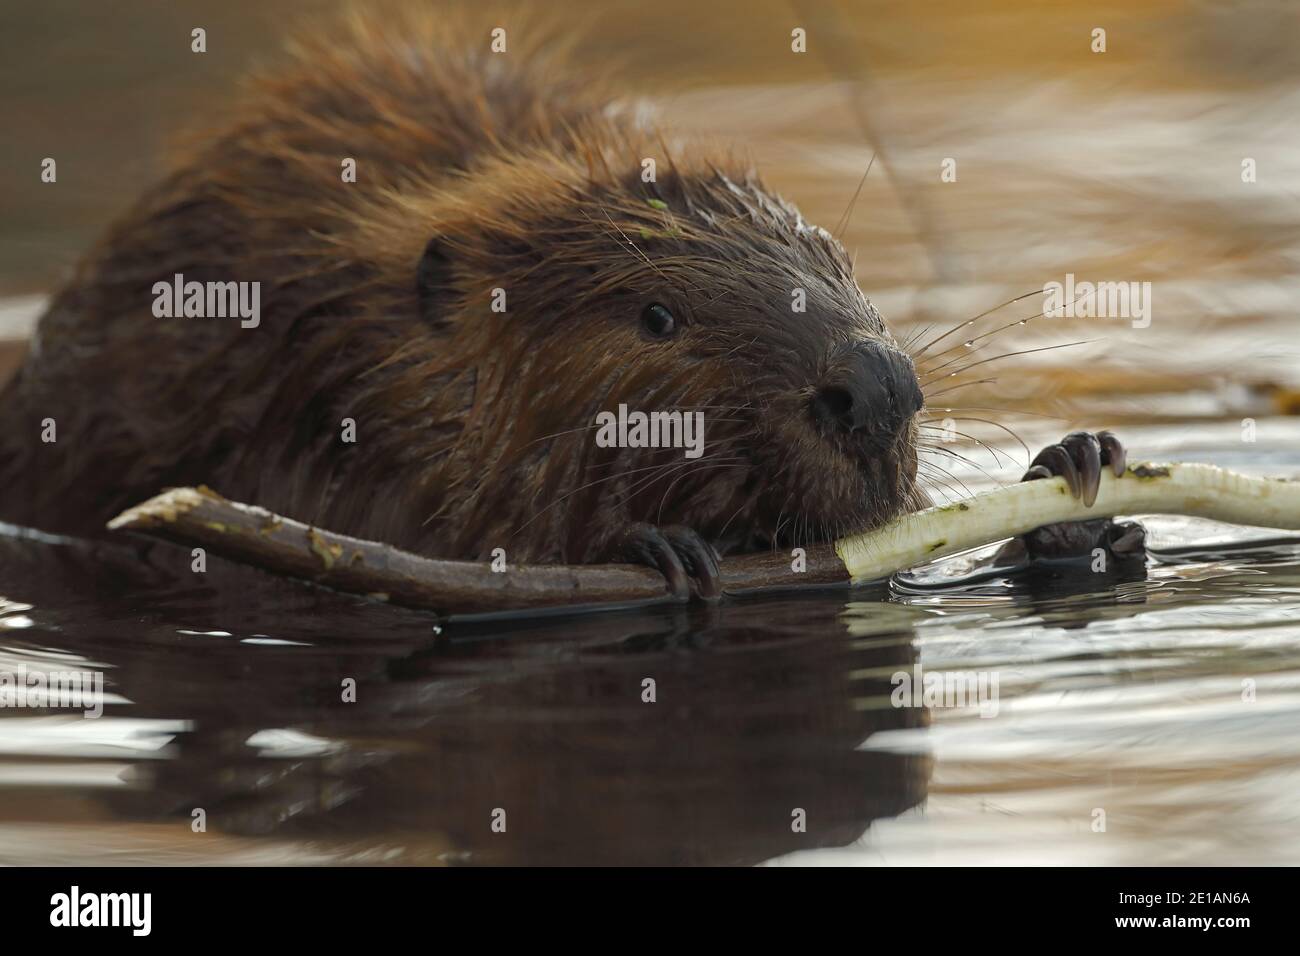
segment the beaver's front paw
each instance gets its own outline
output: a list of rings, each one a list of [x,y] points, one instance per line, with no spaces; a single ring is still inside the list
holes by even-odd
[[[1111,432],[1103,431],[1094,435],[1088,432],[1073,432],[1066,436],[1061,442],[1047,447],[1036,456],[1021,481],[1027,481],[1058,476],[1064,476],[1074,498],[1082,497],[1084,505],[1090,508],[1095,501],[1100,481],[1102,466],[1109,465],[1117,478],[1123,474],[1126,466],[1126,452],[1121,442]]]
[[[708,601],[721,596],[721,575],[718,555],[714,548],[696,532],[683,526],[656,527],[647,523],[636,523],[628,526],[611,547],[611,559],[650,566],[659,570],[666,580],[674,597],[685,602],[691,595],[690,579],[695,578],[698,595]]]
[[[1123,445],[1111,432],[1103,431],[1098,433],[1074,432],[1039,453],[1021,480],[1028,481],[1059,476],[1064,477],[1072,493],[1088,507],[1095,503],[1103,467],[1109,466],[1118,478],[1125,472],[1127,454]],[[1021,539],[1030,558],[1060,559],[1087,556],[1099,547],[1120,560],[1145,556],[1145,531],[1140,525],[1130,522],[1115,523],[1108,518],[1046,525],[1024,535]]]

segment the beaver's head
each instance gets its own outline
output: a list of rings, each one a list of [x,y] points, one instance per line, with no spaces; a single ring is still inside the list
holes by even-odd
[[[440,473],[430,513],[473,515],[461,552],[501,546],[532,557],[580,560],[629,521],[690,525],[728,552],[772,544],[793,546],[873,526],[916,504],[916,419],[923,398],[912,364],[856,284],[843,246],[733,163],[651,168],[627,150],[620,164],[609,154],[584,162],[553,153],[519,156],[478,168],[433,201],[403,198],[387,221],[425,249],[407,259],[424,344],[372,382],[384,407],[424,408],[409,417],[405,457],[435,463]],[[682,415],[702,417],[702,447],[643,447],[653,436],[685,438]],[[460,404],[429,416],[431,390]],[[637,414],[668,413],[637,434]]]

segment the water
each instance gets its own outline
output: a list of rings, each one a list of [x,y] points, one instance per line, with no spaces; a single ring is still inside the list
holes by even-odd
[[[1147,579],[1094,583],[1001,579],[936,591],[896,585],[891,592],[840,593],[489,627],[438,629],[428,617],[229,571],[198,587],[190,575],[145,568],[67,547],[7,538],[0,548],[0,571],[15,601],[0,612],[0,661],[7,668],[102,672],[109,694],[103,718],[7,711],[0,726],[0,844],[5,862],[442,862],[755,863],[768,860],[839,863],[1295,862],[1300,700],[1300,548],[1275,545],[1188,556],[1152,568]],[[898,677],[923,672],[997,675],[995,710],[892,706]],[[807,813],[807,833],[790,831],[795,811]],[[496,810],[506,810],[506,834],[491,831]],[[356,680],[356,702],[343,702],[344,680]],[[208,832],[192,832],[195,810],[205,813]],[[643,701],[645,679],[655,681],[655,703]],[[1096,810],[1105,811],[1106,832],[1093,832]]]
[[[1147,519],[1156,557],[1144,577],[1045,576],[960,582],[960,561],[884,588],[468,628],[219,566],[197,580],[156,545],[145,554],[0,535],[0,670],[78,670],[104,676],[105,715],[0,709],[0,863],[328,863],[1300,863],[1300,549],[1260,532],[1180,519]],[[882,151],[844,232],[864,287],[899,331],[923,342],[967,317],[1070,273],[1081,279],[1153,282],[1155,312],[1148,328],[1120,320],[1032,320],[1038,300],[1013,305],[942,342],[976,358],[1086,339],[1089,345],[1003,359],[956,381],[997,378],[930,401],[934,413],[980,441],[953,445],[970,463],[935,453],[939,499],[1019,477],[1026,452],[996,421],[1036,448],[1074,427],[1114,428],[1140,458],[1207,461],[1258,474],[1300,476],[1297,358],[1296,13],[1280,3],[981,5],[979,15],[958,2],[910,6],[760,5],[622,4],[608,14],[588,52],[627,51],[624,77],[635,93],[654,96],[682,126],[746,144],[771,181],[820,223],[839,221],[875,145]],[[21,335],[36,295],[49,291],[98,229],[155,173],[159,142],[273,45],[285,22],[242,2],[195,12],[223,39],[206,61],[170,51],[168,37],[191,20],[163,6],[133,24],[105,21],[76,4],[5,11],[4,176],[0,249],[0,339]],[[975,706],[894,706],[896,675],[997,677],[996,715]],[[72,160],[56,191],[18,188],[30,162],[53,149]],[[11,38],[54,35],[77,68],[38,85],[40,47]],[[807,59],[785,54],[791,22],[811,23]],[[110,64],[81,54],[99,45],[151,53]],[[1108,26],[1110,52],[1091,55],[1086,37],[1097,23]],[[957,159],[957,183],[939,182],[944,157]],[[1245,157],[1260,170],[1255,184],[1240,180]]]

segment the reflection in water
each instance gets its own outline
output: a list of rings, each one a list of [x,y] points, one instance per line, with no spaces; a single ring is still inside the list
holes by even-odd
[[[13,631],[6,653],[32,659],[43,649],[102,663],[110,689],[131,703],[109,707],[107,720],[157,721],[170,737],[161,749],[112,754],[129,786],[99,791],[111,815],[124,821],[174,821],[178,850],[185,848],[192,811],[201,807],[211,829],[234,835],[359,842],[411,842],[413,860],[426,851],[454,861],[533,863],[753,863],[793,851],[852,843],[876,818],[898,814],[923,800],[928,758],[859,748],[876,732],[917,727],[925,718],[921,708],[861,707],[862,700],[887,701],[892,671],[910,668],[915,657],[904,614],[869,642],[851,641],[838,618],[841,601],[816,598],[695,610],[671,610],[543,623],[505,638],[483,626],[435,636],[431,619],[224,569],[205,588],[134,567],[133,580],[111,579],[69,549],[7,539],[1,566],[12,594],[23,599],[33,626]],[[356,703],[342,702],[343,680],[356,680]],[[14,791],[5,789],[0,812],[15,817]],[[490,827],[497,808],[505,810],[506,832]],[[654,680],[654,703],[643,702],[645,679]],[[876,675],[850,682],[850,672]]]
[[[898,862],[1295,862],[1300,746],[1293,733],[1300,708],[1300,554],[1294,541],[1167,551],[1144,576],[1090,583],[1065,575],[1002,575],[937,584],[935,571],[898,580],[888,590],[740,601],[709,609],[670,609],[506,624],[437,626],[430,617],[293,585],[215,562],[196,585],[185,553],[162,545],[97,550],[0,536],[0,668],[91,669],[105,674],[108,696],[103,719],[0,710],[0,860],[69,862],[752,863],[780,858],[861,863]],[[996,675],[998,698],[991,714],[942,699],[892,705],[897,673]],[[356,680],[356,703],[342,702],[343,681]],[[194,810],[204,811],[207,833],[191,832]],[[645,679],[654,679],[655,703],[642,701]],[[505,833],[491,829],[496,810],[505,810]],[[806,833],[792,828],[797,810],[806,815]]]

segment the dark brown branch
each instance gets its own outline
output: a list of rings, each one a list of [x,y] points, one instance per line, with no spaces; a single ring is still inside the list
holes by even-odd
[[[380,543],[366,541],[318,529],[256,507],[229,501],[206,487],[172,489],[122,513],[109,523],[109,529],[141,533],[189,546],[198,546],[213,554],[276,573],[403,606],[456,616],[532,609],[664,603],[671,602],[663,577],[654,569],[633,565],[507,565],[507,571],[493,572],[489,563],[430,559]],[[830,545],[807,550],[807,570],[795,575],[785,553],[764,553],[727,559],[723,563],[724,590],[730,594],[795,586],[843,584],[849,576]]]

